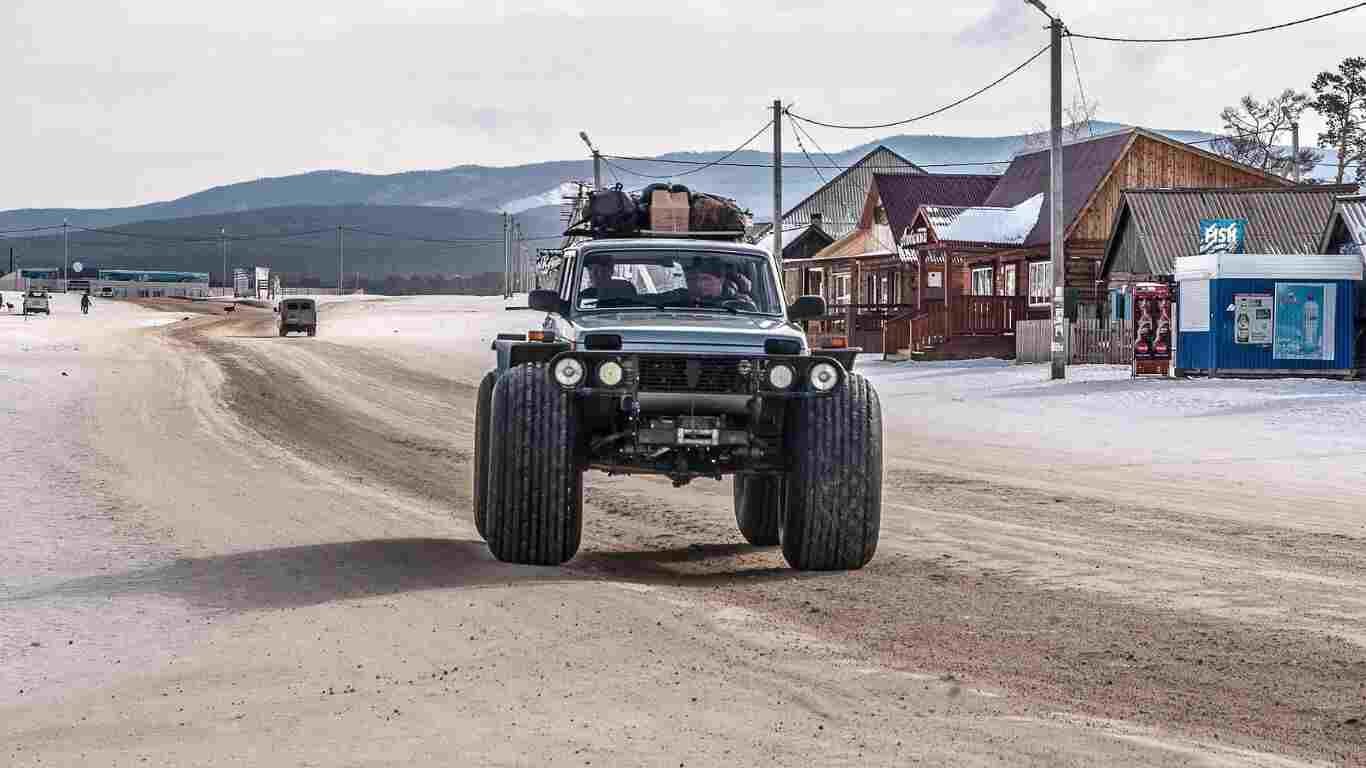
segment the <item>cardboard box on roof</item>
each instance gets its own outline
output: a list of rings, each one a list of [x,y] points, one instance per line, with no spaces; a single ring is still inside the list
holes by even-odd
[[[688,192],[670,192],[663,190],[653,190],[650,204],[650,229],[654,231],[684,233],[689,232],[689,221],[691,210]]]

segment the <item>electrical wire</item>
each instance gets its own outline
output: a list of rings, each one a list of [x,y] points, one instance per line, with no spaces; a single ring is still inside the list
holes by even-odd
[[[762,135],[766,131],[775,124],[771,119],[752,136],[739,146],[727,153],[717,160],[690,164],[699,164],[696,168],[692,170],[672,175],[659,175],[642,173],[625,167],[608,162],[609,167],[614,167],[618,170],[641,178],[670,179],[678,178],[696,173],[713,166],[724,165],[727,160],[745,149]],[[629,159],[616,156],[603,155],[604,161],[609,157],[617,159]],[[634,158],[641,160],[649,161],[649,158]],[[663,160],[659,160],[655,162],[670,162]]]
[[[817,166],[814,160],[807,151],[802,141],[801,133],[797,129],[797,124],[790,114],[787,117],[794,130],[794,134],[801,152],[806,158],[822,183],[823,184],[827,183],[825,176]]]
[[[841,166],[828,152],[827,153],[810,132],[804,128],[799,123],[794,120],[792,125],[803,134],[830,163],[833,166]]]
[[[8,234],[33,232],[56,229],[61,229],[63,225],[59,224],[49,226],[33,227],[10,229],[0,230],[0,234]]]
[[[1067,37],[1077,81],[1083,114],[1085,116],[1088,136],[1094,137],[1092,122],[1090,113],[1091,109],[1086,97],[1080,71],[1075,49],[1071,37]]]
[[[1174,38],[1131,38],[1067,32],[1069,36],[1101,41],[1123,43],[1178,43],[1212,41],[1239,37],[1283,29],[1320,20],[1365,7],[1366,2],[1360,2],[1352,5],[1309,17],[1273,25],[1236,32]]]
[[[1022,63],[989,84],[966,96],[946,105],[926,113],[902,120],[876,124],[857,125],[825,122],[806,117],[788,110],[788,114],[804,122],[824,127],[837,129],[860,130],[880,129],[901,126],[920,121],[940,114],[963,104],[983,94],[999,85],[1028,66],[1050,49],[1051,44],[1041,48]]]

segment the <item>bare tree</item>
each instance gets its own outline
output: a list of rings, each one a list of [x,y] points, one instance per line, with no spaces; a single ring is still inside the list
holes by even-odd
[[[1356,164],[1355,176],[1358,183],[1366,179],[1366,169],[1362,164],[1366,157],[1366,58],[1354,57],[1345,59],[1339,66],[1338,72],[1324,71],[1317,76],[1312,84],[1315,97],[1308,105],[1325,118],[1326,130],[1318,135],[1319,147],[1336,149],[1337,153],[1336,182],[1342,184],[1348,165]]]
[[[1076,141],[1093,135],[1092,124],[1100,102],[1094,99],[1083,101],[1080,96],[1074,94],[1072,103],[1064,109],[1063,141],[1068,142]],[[1024,136],[1022,146],[1016,154],[1026,154],[1051,147],[1051,134],[1048,128],[1036,122],[1031,132]]]
[[[1244,96],[1236,106],[1226,107],[1220,114],[1226,133],[1212,144],[1214,151],[1247,165],[1286,177],[1292,176],[1297,166],[1302,174],[1308,174],[1322,157],[1322,153],[1312,148],[1303,148],[1296,157],[1292,150],[1279,145],[1278,140],[1289,134],[1292,124],[1298,122],[1302,113],[1309,105],[1309,96],[1305,93],[1287,89],[1280,94],[1261,102],[1250,95]]]

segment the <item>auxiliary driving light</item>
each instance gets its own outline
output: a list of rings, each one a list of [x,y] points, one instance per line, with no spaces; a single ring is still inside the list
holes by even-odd
[[[597,372],[597,377],[600,383],[609,387],[614,387],[620,384],[623,378],[623,369],[621,365],[615,361],[608,360],[600,365]]]
[[[585,373],[585,368],[579,360],[571,357],[561,358],[555,365],[553,372],[556,380],[562,386],[567,388],[576,386],[583,380]]]
[[[839,380],[838,373],[834,366],[828,363],[821,362],[814,365],[810,370],[809,379],[813,388],[821,392],[827,392],[834,388]]]
[[[769,368],[768,375],[769,384],[776,389],[787,389],[792,385],[794,378],[794,372],[791,367],[783,364],[776,364]]]

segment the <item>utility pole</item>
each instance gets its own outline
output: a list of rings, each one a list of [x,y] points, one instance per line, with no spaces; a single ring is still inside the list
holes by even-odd
[[[342,295],[344,284],[344,230],[342,225],[338,225],[337,230],[337,235],[339,262],[339,274],[337,295]]]
[[[773,157],[773,254],[780,276],[785,274],[782,267],[783,244],[782,207],[782,121],[783,109],[781,100],[774,100],[772,125],[774,134]]]
[[[504,262],[503,285],[503,295],[505,299],[510,297],[510,290],[508,271],[508,261],[510,253],[510,217],[508,213],[503,212],[503,248]]]
[[[602,177],[601,168],[602,158],[601,154],[594,146],[585,131],[581,131],[579,135],[582,140],[591,151],[594,163],[594,189],[602,189]]]
[[[65,294],[68,276],[67,273],[69,262],[69,231],[68,220],[64,217],[63,228],[64,254],[64,265],[62,274],[63,282],[63,291]]]
[[[1051,132],[1049,203],[1051,231],[1050,258],[1053,294],[1052,310],[1053,318],[1053,337],[1051,347],[1051,380],[1065,379],[1068,356],[1069,336],[1065,311],[1066,272],[1064,246],[1064,235],[1062,141],[1062,42],[1065,28],[1061,19],[1050,14],[1042,0],[1025,0],[1027,4],[1034,6],[1050,19],[1051,54],[1050,58]]]
[[[226,264],[227,263],[225,227],[220,227],[220,253],[222,264],[222,272],[223,282],[225,287],[230,287],[231,285],[227,271]]]
[[[1292,120],[1291,124],[1292,134],[1292,149],[1293,153],[1292,158],[1293,179],[1297,185],[1301,182],[1301,171],[1299,159],[1300,150],[1299,122],[1297,118]]]

